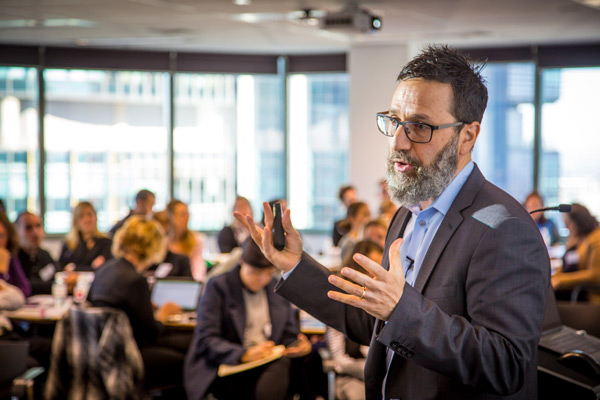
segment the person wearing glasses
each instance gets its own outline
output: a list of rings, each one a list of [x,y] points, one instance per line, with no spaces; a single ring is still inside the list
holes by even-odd
[[[302,251],[302,240],[292,225],[289,209],[282,215],[287,244],[282,252],[273,248],[271,230],[273,218],[269,208],[265,231],[245,218],[252,236],[270,261],[283,272],[276,292],[359,344],[370,345],[364,372],[366,399],[428,399],[441,398],[464,399],[537,399],[537,345],[540,337],[550,269],[547,251],[536,225],[519,202],[486,180],[471,157],[487,102],[487,90],[479,68],[458,51],[441,45],[429,46],[401,70],[389,110],[376,114],[378,129],[389,138],[387,179],[392,198],[402,205],[391,222],[381,265],[360,255],[353,256],[368,274],[343,267],[341,277],[333,275]]]

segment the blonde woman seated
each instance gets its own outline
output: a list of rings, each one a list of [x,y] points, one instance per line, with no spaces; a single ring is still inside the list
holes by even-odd
[[[112,242],[110,238],[100,232],[97,227],[97,216],[95,208],[90,202],[82,201],[74,208],[71,230],[67,233],[59,259],[58,264],[59,269],[63,269],[70,264],[74,265],[74,270],[79,271],[93,271],[101,265],[108,259],[112,258],[111,248]]]
[[[160,384],[181,384],[184,353],[156,344],[164,330],[163,324],[168,317],[182,311],[175,303],[166,303],[154,313],[148,284],[142,273],[151,265],[164,259],[167,246],[167,240],[158,222],[132,215],[115,234],[112,250],[115,257],[97,269],[94,280],[90,288],[87,299],[93,306],[117,308],[125,312],[129,319],[135,339],[141,352],[146,373],[146,382],[156,386]]]
[[[365,400],[364,369],[368,346],[362,346],[345,337],[344,334],[332,328],[328,327],[326,333],[326,341],[332,357],[336,374],[335,387],[335,398],[341,400]],[[351,253],[344,260],[342,264],[345,267],[351,268],[363,273],[368,273],[359,264],[354,261],[353,255],[358,253],[366,256],[380,264],[383,256],[383,248],[378,244],[370,240],[362,240],[355,245]]]
[[[189,257],[191,270],[193,278],[197,281],[205,281],[207,269],[206,262],[203,257],[203,246],[204,238],[202,234],[193,231],[189,229],[188,224],[190,215],[187,204],[179,200],[172,200],[167,206],[167,211],[170,223],[168,235],[169,239],[168,249],[173,253],[185,255]]]

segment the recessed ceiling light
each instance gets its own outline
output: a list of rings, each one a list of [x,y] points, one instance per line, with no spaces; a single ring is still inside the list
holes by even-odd
[[[244,6],[251,5],[252,1],[250,0],[233,0],[233,2],[234,4]]]
[[[589,7],[596,8],[600,8],[600,0],[573,0],[576,2]]]

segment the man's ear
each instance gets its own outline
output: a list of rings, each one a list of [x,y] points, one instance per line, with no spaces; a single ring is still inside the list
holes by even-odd
[[[460,133],[459,142],[459,155],[465,155],[471,152],[474,146],[476,140],[480,132],[480,126],[479,122],[475,121],[469,124],[465,124],[463,128]]]

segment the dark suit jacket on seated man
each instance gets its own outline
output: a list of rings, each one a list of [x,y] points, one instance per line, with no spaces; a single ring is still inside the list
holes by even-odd
[[[385,255],[381,266],[363,256],[354,258],[370,275],[344,268],[341,277],[335,277],[302,251],[302,241],[292,226],[289,209],[283,214],[283,225],[286,232],[286,248],[279,253],[272,245],[272,213],[268,213],[264,232],[246,217],[253,239],[260,244],[266,256],[284,273],[276,292],[360,344],[371,344],[365,368],[366,399],[496,399],[537,399],[537,344],[540,336],[550,268],[547,252],[537,226],[518,202],[486,180],[471,159],[471,152],[478,135],[487,100],[487,91],[480,74],[463,55],[444,46],[435,46],[427,49],[403,68],[389,111],[377,114],[378,129],[391,139],[388,166],[389,189],[393,199],[403,205],[395,215],[387,234]]]
[[[264,257],[252,240],[246,242],[240,266],[210,280],[198,308],[197,326],[193,342],[186,358],[184,380],[188,399],[201,399],[210,391],[220,399],[238,398],[253,399],[282,399],[287,397],[291,361],[285,357],[267,365],[221,378],[216,376],[220,364],[237,364],[257,360],[270,354],[274,345],[288,345],[300,338],[300,344],[288,348],[286,352],[289,357],[299,357],[310,353],[311,345],[307,338],[299,334],[298,323],[289,302],[273,292],[277,281],[273,277],[274,268]]]

